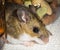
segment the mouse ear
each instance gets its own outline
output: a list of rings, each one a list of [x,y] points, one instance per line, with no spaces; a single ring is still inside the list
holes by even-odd
[[[25,22],[31,21],[30,20],[29,12],[26,10],[21,8],[17,10],[17,15],[20,21]]]
[[[29,5],[29,9],[34,13],[36,13],[36,9],[37,10],[35,6],[31,5]]]

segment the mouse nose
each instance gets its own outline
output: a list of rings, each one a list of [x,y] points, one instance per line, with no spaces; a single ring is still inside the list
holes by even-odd
[[[39,28],[37,27],[33,27],[33,31],[34,33],[38,33],[39,32]]]

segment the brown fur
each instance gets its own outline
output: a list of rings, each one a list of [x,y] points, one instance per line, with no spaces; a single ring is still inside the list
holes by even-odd
[[[6,15],[7,29],[7,34],[8,34],[15,38],[19,38],[19,35],[23,34],[24,32],[28,34],[32,37],[36,37],[35,36],[38,38],[39,36],[40,38],[43,37],[43,39],[48,38],[49,38],[49,36],[50,32],[46,29],[44,24],[37,18],[38,15],[36,13],[36,16],[34,12],[33,14],[32,11],[28,8],[27,7],[15,4],[7,4],[6,7],[6,14],[4,15]],[[35,27],[37,27],[39,31],[37,33],[33,31],[34,26]],[[24,15],[24,19],[22,18]],[[42,35],[43,35],[43,36],[42,37]]]

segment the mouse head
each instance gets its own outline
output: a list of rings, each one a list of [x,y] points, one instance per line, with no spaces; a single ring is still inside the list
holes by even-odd
[[[42,40],[46,38],[50,38],[49,37],[50,32],[46,29],[44,24],[41,22],[43,21],[41,21],[37,18],[37,14],[31,13],[33,12],[29,9],[24,7],[20,7],[22,8],[19,8],[13,11],[12,15],[8,17],[10,18],[7,20],[7,23],[8,33],[12,36],[16,38],[18,37],[18,39],[20,34],[21,36],[23,32],[27,32],[25,33],[31,36],[31,37],[35,37],[43,39]]]

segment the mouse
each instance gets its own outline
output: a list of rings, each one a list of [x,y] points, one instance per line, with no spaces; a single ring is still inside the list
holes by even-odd
[[[6,28],[7,28],[6,33],[7,33],[7,39],[11,44],[25,44],[25,45],[28,44],[28,45],[32,45],[30,43],[34,42],[40,44],[41,42],[40,42],[40,39],[45,44],[48,43],[50,35],[52,35],[51,32],[49,30],[47,30],[46,26],[43,24],[43,22],[38,18],[38,15],[36,13],[33,13],[29,8],[23,5],[14,4],[14,3],[7,3],[5,5]],[[27,44],[26,42],[28,42]],[[29,42],[31,42],[29,43]],[[34,43],[33,43],[34,44]]]

